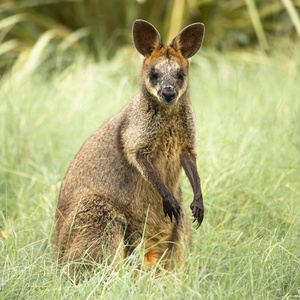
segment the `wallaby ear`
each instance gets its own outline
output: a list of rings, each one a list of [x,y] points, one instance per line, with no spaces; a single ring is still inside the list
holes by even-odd
[[[200,23],[195,23],[186,27],[175,37],[170,45],[171,46],[176,50],[181,51],[182,55],[186,58],[189,58],[196,54],[199,49],[200,49],[204,35],[204,24]]]
[[[162,45],[162,43],[160,35],[156,28],[153,25],[146,21],[142,20],[136,20],[133,25],[133,38],[134,44],[136,48],[139,52],[141,54],[144,56],[150,56],[151,52],[156,49],[159,49]]]

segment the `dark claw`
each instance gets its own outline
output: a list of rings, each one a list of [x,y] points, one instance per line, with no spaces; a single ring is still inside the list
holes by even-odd
[[[178,224],[180,212],[180,208],[176,200],[173,195],[171,195],[163,199],[163,207],[165,215],[165,217],[168,215],[172,223],[173,218],[173,214]]]
[[[202,202],[198,201],[193,201],[190,207],[192,211],[193,217],[194,219],[192,223],[194,223],[196,220],[198,223],[196,227],[197,230],[200,226],[203,220],[204,216],[204,211]]]
[[[176,221],[178,225],[178,214],[180,214],[176,212],[175,214],[174,212],[174,216],[176,220]]]

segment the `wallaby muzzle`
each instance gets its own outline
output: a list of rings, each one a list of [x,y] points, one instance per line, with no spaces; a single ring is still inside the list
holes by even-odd
[[[168,87],[167,87],[163,89],[161,94],[162,98],[162,103],[166,105],[171,105],[175,103],[176,101],[176,93],[172,88]]]

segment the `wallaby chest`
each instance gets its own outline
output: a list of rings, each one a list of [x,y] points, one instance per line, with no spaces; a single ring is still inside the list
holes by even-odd
[[[162,159],[173,159],[179,157],[179,155],[183,145],[182,136],[182,128],[178,128],[178,126],[176,126],[175,122],[173,122],[167,126],[165,126],[157,136],[156,140],[154,142],[152,153],[152,158],[154,159],[159,157],[162,156]]]

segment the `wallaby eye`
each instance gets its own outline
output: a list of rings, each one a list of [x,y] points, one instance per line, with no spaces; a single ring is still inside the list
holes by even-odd
[[[149,74],[149,77],[151,81],[156,81],[158,78],[158,73],[152,70]]]
[[[180,71],[177,76],[179,80],[183,80],[186,75],[183,71]]]

